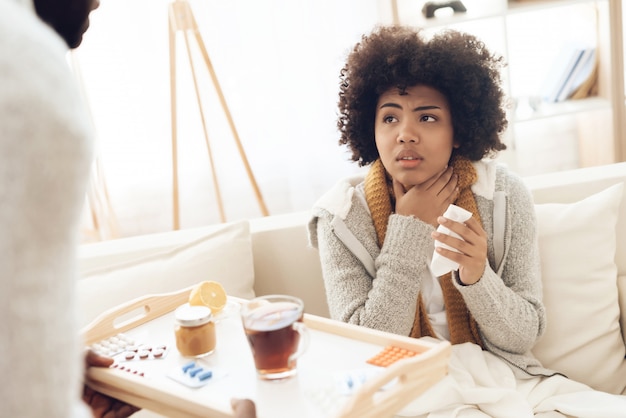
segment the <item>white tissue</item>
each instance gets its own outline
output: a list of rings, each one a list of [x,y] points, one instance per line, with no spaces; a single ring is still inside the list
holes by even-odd
[[[458,269],[459,264],[449,259],[442,256],[435,250],[432,259],[430,268],[432,273],[437,277]],[[459,222],[465,222],[473,215],[468,211],[456,205],[450,204],[448,208],[443,215],[443,217]],[[462,239],[459,235],[440,224],[436,231],[461,239]],[[447,245],[435,240],[435,248],[441,247],[458,252],[457,250]]]

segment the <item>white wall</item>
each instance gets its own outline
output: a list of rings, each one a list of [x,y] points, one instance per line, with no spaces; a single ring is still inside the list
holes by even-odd
[[[308,209],[338,178],[363,170],[350,161],[346,147],[339,147],[335,122],[339,71],[350,48],[379,22],[391,22],[391,0],[189,0],[206,48],[224,94],[255,179],[270,215]],[[119,237],[170,230],[173,226],[168,10],[169,0],[103,0],[99,9],[92,13],[92,24],[82,45],[73,55],[91,107],[98,134],[99,156]],[[191,55],[187,54],[182,32],[177,34],[177,43],[180,218],[182,228],[220,222],[211,169],[215,167],[227,220],[257,217],[262,214],[196,43],[191,38]],[[588,38],[595,36],[595,16],[586,4],[567,8],[568,18],[557,20],[553,14],[564,12],[560,8],[537,11],[534,29],[529,31],[528,14],[507,16],[508,32],[504,38],[502,16],[485,20],[470,20],[454,27],[476,34],[511,64],[510,71],[504,74],[506,88],[522,102],[537,94],[538,85],[550,68],[553,56],[572,33]],[[504,137],[510,148],[499,155],[500,160],[523,175],[578,167],[579,163],[577,119],[572,116],[520,123]],[[208,134],[215,163],[210,164],[189,64],[190,55],[195,65]],[[564,36],[542,38],[539,28],[549,26],[544,21],[559,21]],[[106,219],[100,219],[104,239],[112,237],[104,227]],[[468,7],[478,7],[478,0],[467,1]]]
[[[350,162],[346,150],[337,144],[338,134],[335,126],[338,74],[349,48],[377,23],[379,2],[375,0],[309,1],[279,0],[245,1],[189,0],[202,37],[226,99],[255,178],[270,214],[306,209],[340,177],[358,170],[357,165]],[[91,26],[82,45],[74,54],[98,132],[98,150],[113,210],[123,236],[168,230],[172,228],[170,98],[168,24],[168,0],[105,0],[92,15]],[[181,228],[219,222],[207,150],[182,33],[178,34],[177,47]],[[205,65],[192,41],[192,52],[204,107],[209,137],[228,221],[262,215],[215,93]]]

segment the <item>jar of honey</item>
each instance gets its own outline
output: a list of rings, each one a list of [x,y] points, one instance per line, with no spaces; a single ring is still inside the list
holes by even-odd
[[[208,355],[212,353],[216,346],[216,337],[215,324],[212,317],[212,313],[210,308],[205,306],[192,306],[188,304],[183,304],[175,310],[175,328],[176,346],[181,355],[187,357],[200,357]]]

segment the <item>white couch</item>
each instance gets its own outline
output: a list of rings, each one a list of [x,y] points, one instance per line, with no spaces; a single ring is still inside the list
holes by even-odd
[[[535,198],[539,229],[545,302],[549,321],[546,333],[533,351],[547,366],[560,370],[575,379],[602,390],[626,394],[625,332],[626,328],[626,193],[621,192],[626,179],[626,163],[608,165],[525,178]],[[86,324],[102,311],[139,296],[176,290],[204,280],[219,280],[231,295],[247,298],[256,295],[278,293],[295,295],[304,299],[307,313],[328,316],[328,312],[317,251],[308,247],[306,225],[308,215],[307,211],[185,230],[86,244],[81,247],[78,288],[82,325]]]

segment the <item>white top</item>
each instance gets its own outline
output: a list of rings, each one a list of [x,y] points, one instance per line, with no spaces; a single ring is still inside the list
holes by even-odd
[[[441,286],[438,278],[434,276],[430,269],[425,270],[422,279],[422,289],[421,289],[423,301],[431,324],[435,332],[437,337],[441,339],[450,340],[450,336],[448,327],[443,294]],[[431,262],[429,258],[429,266]]]

